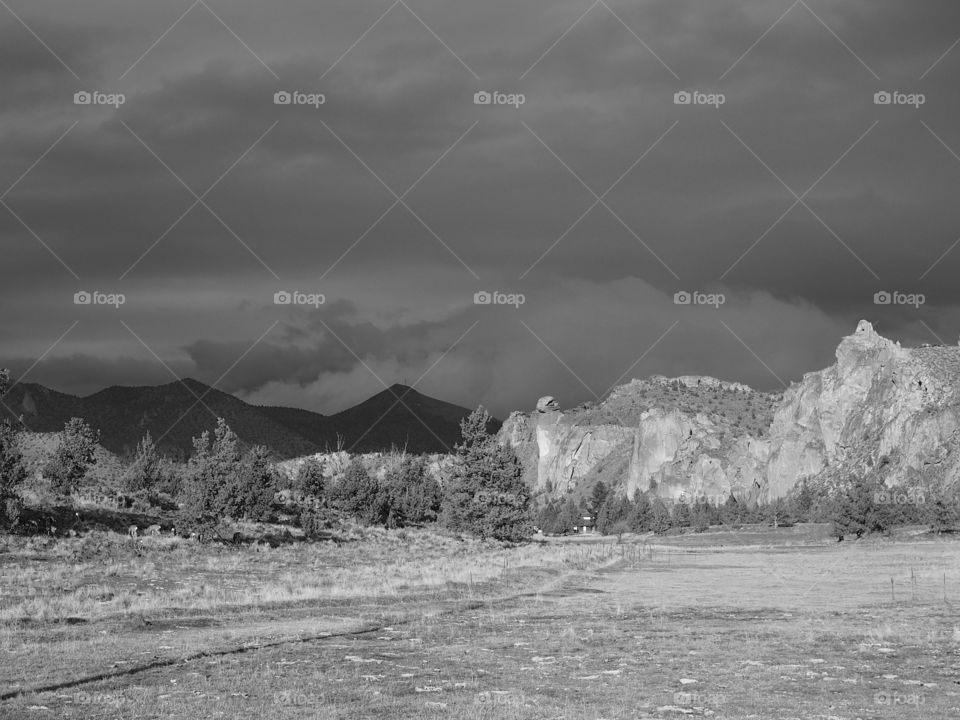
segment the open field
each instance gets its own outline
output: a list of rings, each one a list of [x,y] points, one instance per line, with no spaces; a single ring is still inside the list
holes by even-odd
[[[21,718],[740,718],[960,718],[960,542],[928,538],[833,543],[813,526],[785,529],[710,533],[699,536],[625,538],[625,542],[561,542],[509,548],[455,540],[424,531],[376,531],[350,543],[283,547],[259,552],[249,548],[198,548],[192,542],[158,538],[137,557],[121,540],[102,538],[98,556],[84,556],[85,538],[52,541],[13,539],[0,556],[0,717]]]

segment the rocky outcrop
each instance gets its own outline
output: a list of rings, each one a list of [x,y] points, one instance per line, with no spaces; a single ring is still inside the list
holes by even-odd
[[[746,500],[766,500],[787,495],[801,480],[829,484],[876,471],[889,486],[931,481],[956,481],[960,474],[960,348],[939,346],[908,349],[878,335],[868,321],[861,321],[853,335],[843,339],[836,351],[836,365],[806,375],[780,398],[760,393],[744,385],[698,376],[636,380],[614,390],[604,402],[560,412],[552,398],[543,398],[534,413],[513,413],[501,429],[501,441],[511,444],[521,458],[530,486],[559,496],[572,489],[586,489],[599,479],[631,495],[637,488],[666,498],[699,495],[721,502],[730,494]]]
[[[581,425],[576,422],[576,417],[558,411],[547,413],[513,413],[505,422],[500,432],[501,439],[511,445],[523,462],[527,484],[537,491],[545,491],[560,495],[578,487],[598,472],[632,440],[632,432],[627,428],[611,425]]]
[[[843,339],[836,352],[837,363],[822,371],[808,374],[787,392],[771,426],[767,486],[770,497],[784,496],[803,478],[834,484],[852,475],[881,472],[888,485],[901,485],[926,480],[954,480],[956,474],[948,470],[957,459],[958,427],[960,420],[960,348],[939,346],[907,349],[877,334],[870,323],[862,320],[853,335]]]
[[[635,380],[615,390],[606,401],[595,406],[585,406],[566,412],[540,412],[540,403],[534,413],[513,413],[501,429],[501,441],[512,445],[523,462],[528,483],[534,490],[561,496],[570,491],[587,489],[599,480],[628,494],[654,489],[658,495],[676,499],[682,494],[701,494],[716,502],[724,502],[732,491],[739,497],[757,497],[768,452],[765,444],[749,434],[737,422],[743,418],[724,405],[730,393],[737,394],[741,414],[755,400],[762,407],[773,407],[768,397],[740,384],[722,383],[711,378],[653,378],[648,381]]]

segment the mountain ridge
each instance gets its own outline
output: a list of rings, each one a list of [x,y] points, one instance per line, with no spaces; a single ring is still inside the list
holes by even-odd
[[[16,384],[3,400],[8,407],[0,407],[0,416],[19,416],[32,432],[59,432],[70,417],[82,417],[101,434],[101,445],[119,456],[129,455],[148,430],[163,454],[183,460],[192,452],[192,438],[213,429],[217,417],[223,417],[244,443],[267,445],[279,460],[342,448],[362,452],[384,451],[397,447],[416,453],[447,452],[459,441],[459,421],[471,410],[431,397],[398,383],[351,407],[330,416],[300,408],[253,405],[191,377],[161,385],[111,386],[85,396],[68,395],[36,383]]]

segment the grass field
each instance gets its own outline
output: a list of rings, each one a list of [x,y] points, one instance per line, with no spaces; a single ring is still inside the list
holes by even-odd
[[[13,538],[0,556],[0,718],[764,718],[960,718],[960,543],[927,537],[835,543],[816,525],[660,538],[552,542],[512,548],[456,540],[426,531],[369,531],[351,542],[288,546],[261,551],[250,548],[198,548],[193,542],[160,538],[146,544],[140,555],[117,536],[52,540]]]

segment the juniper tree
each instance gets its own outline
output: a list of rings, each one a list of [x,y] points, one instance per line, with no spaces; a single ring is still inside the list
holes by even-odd
[[[152,490],[156,489],[161,480],[161,459],[149,431],[139,443],[133,460],[124,475],[124,483],[126,490],[134,492],[144,490]]]
[[[522,467],[513,449],[507,445],[502,445],[486,430],[491,417],[481,406],[461,421],[462,442],[456,446],[456,459],[450,481],[445,489],[441,515],[444,526],[452,530],[502,540],[517,541],[532,535],[533,527],[529,511],[530,495],[522,477]]]
[[[50,478],[53,490],[62,495],[68,495],[75,490],[95,462],[97,445],[99,441],[99,432],[95,432],[82,418],[74,417],[66,423],[54,455],[45,466],[44,474]]]
[[[19,516],[19,504],[15,492],[27,475],[22,455],[16,440],[16,433],[12,423],[9,418],[4,418],[0,423],[0,526],[6,527],[16,524]],[[6,393],[9,386],[9,374],[7,370],[0,368],[0,399]]]
[[[194,451],[189,461],[180,499],[180,522],[184,528],[193,530],[200,534],[208,533],[224,515],[222,503],[229,497],[229,487],[240,469],[241,455],[239,447],[239,439],[223,418],[218,418],[212,441],[209,431],[204,431],[200,437],[193,438]]]

